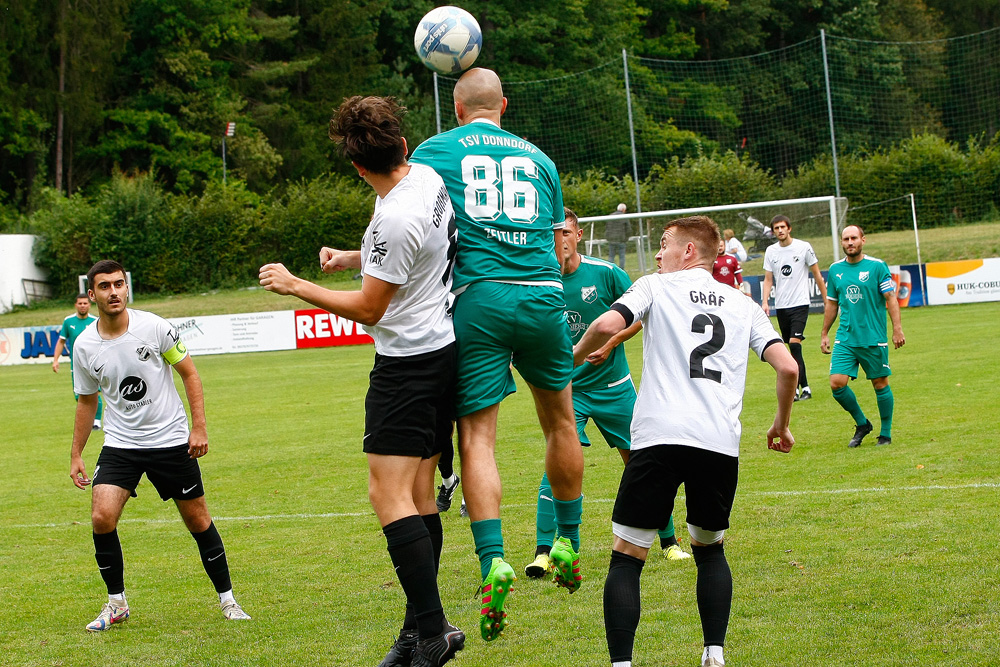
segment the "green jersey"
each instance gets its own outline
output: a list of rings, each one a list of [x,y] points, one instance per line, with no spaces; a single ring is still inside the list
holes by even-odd
[[[566,315],[573,344],[578,343],[592,322],[609,309],[632,285],[626,272],[613,263],[581,254],[580,266],[572,273],[562,276],[566,303]],[[573,390],[589,390],[609,387],[621,383],[630,373],[623,345],[619,345],[613,349],[605,362],[597,366],[585,363],[575,369],[572,381]]]
[[[537,147],[485,120],[470,123],[427,139],[413,153],[410,162],[431,166],[444,180],[455,210],[458,233],[458,249],[454,272],[453,290],[457,293],[469,284],[483,280],[560,286],[560,272],[553,241],[553,230],[563,226],[564,218],[560,180],[552,161]]]
[[[88,314],[85,318],[80,318],[76,313],[65,318],[61,327],[59,337],[65,341],[65,347],[70,359],[71,367],[72,367],[73,350],[74,344],[77,338],[90,324],[98,319],[96,316]]]
[[[885,294],[894,291],[895,287],[888,266],[882,260],[865,255],[857,263],[850,263],[845,258],[832,264],[829,270],[827,290],[828,299],[838,302],[840,323],[836,333],[836,341],[852,347],[865,347],[888,344],[887,334]]]

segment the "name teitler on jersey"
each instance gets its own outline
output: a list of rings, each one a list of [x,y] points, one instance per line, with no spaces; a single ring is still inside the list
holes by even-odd
[[[104,418],[105,446],[129,449],[160,448],[180,445],[187,442],[189,435],[188,421],[183,404],[173,383],[171,364],[181,361],[187,354],[187,350],[173,326],[161,317],[145,311],[128,309],[128,329],[125,334],[111,340],[102,339],[96,326],[89,327],[77,338],[74,348],[74,389],[77,394],[88,395],[101,391],[107,406]]]

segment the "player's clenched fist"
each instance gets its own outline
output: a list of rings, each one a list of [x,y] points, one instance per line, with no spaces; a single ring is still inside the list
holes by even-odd
[[[269,291],[284,295],[288,295],[292,293],[295,283],[298,279],[290,273],[284,265],[279,263],[273,263],[262,266],[259,272],[259,277],[260,285]]]

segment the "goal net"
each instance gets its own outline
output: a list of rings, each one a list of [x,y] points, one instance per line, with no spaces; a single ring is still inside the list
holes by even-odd
[[[811,242],[822,267],[828,265],[841,257],[839,234],[846,224],[848,200],[842,197],[826,196],[819,197],[779,200],[633,213],[580,217],[579,222],[584,234],[582,252],[607,259],[609,248],[605,231],[609,221],[626,220],[630,222],[630,232],[626,255],[626,269],[633,277],[656,271],[655,259],[663,226],[668,220],[691,215],[706,215],[712,218],[725,233],[728,229],[746,251],[748,257],[742,261],[745,275],[763,274],[762,260],[765,249],[775,240],[770,230],[770,222],[775,215],[783,215],[790,219],[793,237]]]

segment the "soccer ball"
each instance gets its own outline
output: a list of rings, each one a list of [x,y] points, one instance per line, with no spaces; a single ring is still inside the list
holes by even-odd
[[[441,75],[456,74],[470,68],[480,53],[482,46],[482,34],[479,24],[473,16],[463,9],[452,6],[442,6],[428,12],[419,22],[414,35],[414,46],[418,56],[427,67]]]

